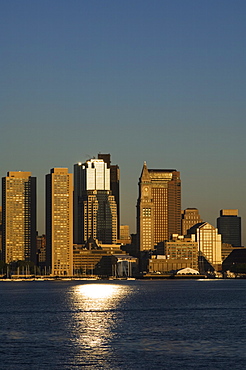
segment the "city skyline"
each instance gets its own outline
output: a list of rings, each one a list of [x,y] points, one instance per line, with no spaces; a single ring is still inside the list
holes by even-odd
[[[29,171],[38,179],[38,231],[44,233],[44,176],[52,167],[66,167],[72,173],[74,163],[90,158],[98,153],[111,153],[113,163],[117,163],[121,171],[121,223],[129,224],[132,232],[136,230],[136,219],[137,183],[144,160],[152,168],[176,168],[182,175],[182,209],[193,207],[198,208],[202,219],[215,226],[220,209],[238,209],[242,220],[243,235],[246,217],[245,162],[244,138],[246,133],[245,110],[245,23],[246,5],[244,1],[209,1],[205,2],[187,1],[151,1],[131,2],[107,1],[107,5],[97,0],[89,3],[59,1],[59,6],[53,1],[38,3],[13,1],[1,3],[1,37],[0,42],[2,53],[0,64],[2,73],[1,90],[1,177],[5,176],[7,172],[16,170]]]
[[[191,212],[192,213],[195,211],[201,214],[201,211],[196,207],[191,207],[189,206],[185,208],[182,205],[183,193],[181,189],[181,200],[180,223],[180,235],[186,235],[182,231],[182,226],[184,221],[183,218],[184,214]],[[205,219],[199,221],[203,222],[207,222],[211,224],[215,229],[217,226],[217,222],[219,215],[225,212],[231,214],[237,213],[241,226],[241,218],[243,226],[243,220],[241,216],[240,210],[233,208],[227,210],[221,209],[223,210],[217,210],[217,217],[215,217],[214,222],[210,222]],[[137,234],[137,206],[139,197],[139,193],[136,199],[136,208],[135,213],[136,221],[136,225],[133,226],[133,229],[131,229],[131,225],[126,218],[126,222],[121,222],[120,225],[128,225],[130,228],[130,233]],[[43,223],[41,229],[37,228],[38,235],[45,234],[45,226],[46,218],[44,213],[44,218]],[[82,166],[81,162],[76,163],[78,164],[74,164],[72,173],[69,174],[72,175],[72,181],[74,184],[74,175],[78,169],[75,168]],[[144,161],[143,165],[138,182],[138,186],[136,182],[136,186],[139,188],[141,177],[143,173],[143,169],[146,167],[147,169],[147,163]],[[18,177],[18,174],[27,173],[33,173],[30,171],[9,171],[6,173],[15,173]],[[155,171],[168,172],[175,171],[177,170],[150,169],[151,172]],[[243,243],[244,238],[243,231],[242,227],[240,231],[242,241],[241,245],[245,245]],[[102,160],[95,159],[95,155],[93,158],[87,160],[86,162],[96,161],[97,162]],[[39,213],[38,204],[37,205],[37,226],[38,224],[38,220],[40,215]],[[38,189],[39,179],[35,177],[35,181]],[[58,167],[62,170],[69,171],[67,167]],[[48,174],[44,174],[44,181],[47,175]],[[119,169],[118,165],[113,165],[113,167],[117,167]],[[43,198],[44,204],[46,200],[44,194],[44,200]],[[40,195],[37,190],[37,199],[39,195]],[[109,184],[106,184],[106,187],[109,187]],[[5,178],[3,175],[2,182]],[[107,154],[110,156],[111,158],[111,154]],[[176,172],[179,174],[180,176],[180,172]],[[191,218],[194,216],[188,216]],[[76,236],[75,238],[75,244],[76,242]],[[74,192],[74,185],[73,190]],[[182,185],[183,188],[183,182]]]

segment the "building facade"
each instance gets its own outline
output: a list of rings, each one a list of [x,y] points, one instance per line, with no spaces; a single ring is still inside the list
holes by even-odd
[[[238,217],[238,210],[236,209],[224,209],[220,210],[220,217],[217,218],[217,227],[219,232],[222,236],[222,242],[225,243],[230,244],[233,246],[241,246],[241,217]]]
[[[105,154],[99,153],[98,155],[98,159],[102,159],[106,164],[107,162],[107,166],[110,170],[110,189],[112,192],[112,196],[113,194],[117,207],[117,238],[120,238],[120,170],[118,165],[112,165],[111,162],[111,155],[109,154]]]
[[[181,212],[181,227],[182,235],[186,235],[188,230],[195,225],[195,224],[200,223],[203,221],[200,216],[199,212],[197,208],[187,208]]]
[[[114,244],[117,240],[117,204],[110,188],[110,169],[105,161],[101,159],[91,159],[83,163],[74,164],[74,238],[75,244],[82,244],[87,242],[89,238],[97,239],[103,243]]]
[[[222,247],[221,236],[218,232],[218,229],[214,227],[207,222],[203,222],[196,225],[189,229],[189,233],[194,241],[197,241],[198,245],[198,250],[199,256],[204,256],[209,263],[213,266],[215,270],[221,269],[222,259]]]
[[[120,225],[120,238],[118,240],[119,243],[124,244],[129,244],[131,243],[131,239],[129,225]]]
[[[185,260],[187,264],[185,267],[189,267],[198,270],[198,243],[191,238],[185,237],[182,235],[173,234],[170,239],[159,244],[156,249],[158,254],[165,255],[167,260],[171,263],[171,260]]]
[[[46,262],[46,237],[43,233],[43,235],[38,235],[36,236],[37,250],[37,266],[40,267],[40,271],[41,273],[41,269],[45,270]]]
[[[46,253],[47,267],[52,275],[67,275],[72,276],[73,272],[73,193],[72,174],[69,174],[67,168],[53,168],[46,176]]]
[[[181,186],[180,173],[175,170],[148,169],[145,161],[139,181],[139,195],[137,203],[137,224],[138,246],[139,250],[141,251],[153,249],[154,246],[160,242],[169,239],[172,234],[181,234]]]
[[[12,171],[7,173],[7,176],[2,178],[2,232],[3,258],[6,263],[9,263],[17,261],[29,261],[36,262],[36,178],[31,176],[31,172]]]
[[[103,256],[110,256],[116,253],[124,255],[125,253],[120,249],[120,245],[116,244],[110,244],[106,245],[104,244],[98,245],[96,240],[92,242],[93,246],[87,246],[87,248],[83,245],[74,245],[73,255],[74,271],[74,275],[80,276],[87,275],[95,275],[95,269]]]

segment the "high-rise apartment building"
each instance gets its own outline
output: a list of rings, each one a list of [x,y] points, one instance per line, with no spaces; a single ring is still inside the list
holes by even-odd
[[[79,163],[74,165],[74,243],[79,244],[86,243],[91,238],[96,239],[103,243],[108,244],[116,243],[117,237],[117,204],[110,188],[110,169],[107,164],[103,159],[96,159],[92,158],[84,163]]]
[[[3,257],[5,262],[9,263],[20,260],[23,261],[31,261],[36,262],[36,178],[31,176],[31,172],[13,171],[7,173],[7,176],[2,178],[2,214],[3,222],[2,227]]]
[[[241,246],[241,217],[238,217],[238,210],[236,209],[224,209],[220,210],[220,217],[217,218],[217,227],[219,232],[222,236],[222,242],[227,244],[231,244],[233,246]]]
[[[72,174],[68,173],[68,168],[53,168],[46,176],[46,249],[47,267],[49,268],[52,275],[67,275],[71,276],[73,273],[73,193]]]
[[[177,170],[161,169],[148,169],[145,161],[139,181],[139,195],[137,203],[137,223],[138,245],[140,251],[153,249],[156,244],[165,240],[169,240],[172,234],[181,234],[181,185],[180,174]]]
[[[186,235],[188,230],[196,224],[202,222],[199,212],[197,208],[188,208],[181,212],[181,223],[182,235]]]

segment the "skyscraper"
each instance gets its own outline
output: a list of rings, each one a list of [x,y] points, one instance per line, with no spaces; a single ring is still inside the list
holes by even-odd
[[[47,265],[51,270],[51,275],[73,275],[73,193],[72,174],[69,174],[67,168],[53,168],[46,176],[46,251]]]
[[[79,163],[74,165],[74,237],[74,242],[78,244],[86,243],[90,238],[97,239],[101,242],[108,244],[115,243],[117,239],[117,204],[110,188],[110,169],[104,160],[92,158],[84,163]]]
[[[188,230],[193,226],[198,223],[201,223],[202,221],[199,212],[197,208],[188,208],[181,212],[181,223],[182,235],[186,235]]]
[[[236,209],[224,209],[220,210],[220,217],[217,218],[217,227],[219,232],[222,236],[222,242],[225,243],[230,244],[233,246],[241,246],[241,217],[238,217],[238,210]]]
[[[110,170],[110,190],[112,191],[112,195],[114,196],[117,206],[117,237],[119,240],[120,236],[120,170],[118,165],[112,165],[111,162],[111,155],[109,154],[105,154],[99,153],[98,155],[98,159],[102,159],[106,164],[107,162],[107,166]]]
[[[167,240],[171,237],[172,234],[181,234],[181,185],[180,174],[177,170],[161,169],[148,169],[145,161],[139,181],[139,195],[137,203],[137,223],[138,245],[140,251],[152,249],[157,244],[162,241]]]
[[[8,263],[20,260],[25,261],[31,261],[36,262],[36,178],[31,176],[31,172],[12,171],[7,173],[7,176],[2,178],[2,207],[3,227],[3,257],[5,262]]]

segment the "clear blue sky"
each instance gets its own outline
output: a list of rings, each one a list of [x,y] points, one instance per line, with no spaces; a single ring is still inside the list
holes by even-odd
[[[113,163],[119,165],[121,170],[121,223],[130,224],[131,232],[135,231],[135,208],[138,191],[137,186],[143,163],[147,161],[148,168],[175,168],[181,172],[182,186],[182,208],[197,207],[203,219],[214,225],[221,208],[238,208],[245,225],[246,219],[246,153],[245,149],[246,77],[246,0],[126,0],[122,1],[116,0],[65,0],[0,0],[0,123],[1,127],[0,144],[0,172],[2,177],[10,170],[30,170],[38,179],[39,202],[38,206],[39,232],[44,232],[44,176],[53,167],[67,167],[73,172],[73,164],[101,153],[111,153]]]

